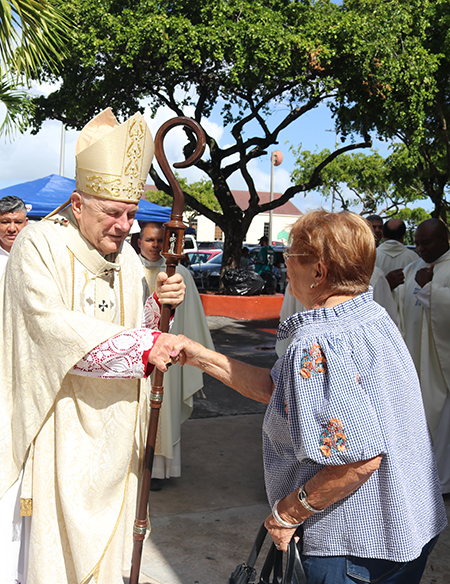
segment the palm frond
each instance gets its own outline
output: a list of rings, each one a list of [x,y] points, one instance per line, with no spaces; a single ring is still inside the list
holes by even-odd
[[[0,126],[0,136],[4,136],[7,138],[12,139],[16,132],[24,132],[29,125],[29,121],[34,112],[34,105],[31,99],[24,89],[17,86],[4,75],[0,80],[0,100],[6,108],[6,113],[3,121]]]
[[[28,81],[33,73],[35,74],[42,63],[46,62],[50,68],[54,69],[65,53],[65,41],[70,33],[70,24],[59,9],[47,0],[0,0],[0,66],[4,73],[23,75]]]

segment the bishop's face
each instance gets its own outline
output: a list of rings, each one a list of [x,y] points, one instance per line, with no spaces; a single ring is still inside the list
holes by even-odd
[[[153,223],[148,223],[142,230],[140,239],[137,241],[140,248],[141,254],[144,258],[152,262],[155,262],[161,259],[161,252],[163,247],[164,229],[161,227]]]
[[[133,223],[138,207],[138,203],[130,203],[105,199],[89,195],[85,195],[75,192],[72,196],[72,209],[82,235],[104,256],[117,252],[128,235]]]

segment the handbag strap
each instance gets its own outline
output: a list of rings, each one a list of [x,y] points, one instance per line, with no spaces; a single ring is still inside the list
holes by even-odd
[[[296,584],[307,584],[307,580],[303,568],[298,547],[293,536],[290,542],[288,548],[287,555],[287,559],[285,573],[284,577],[283,584],[292,584],[294,580],[294,574]]]
[[[264,524],[262,524],[255,541],[247,561],[247,566],[254,567],[264,541],[267,534],[267,530]]]
[[[274,544],[272,543],[261,571],[259,584],[292,584],[294,580],[294,574],[296,579],[296,584],[307,584],[307,580],[302,565],[299,550],[295,541],[295,535],[299,536],[302,541],[302,532],[300,527],[290,541],[288,547],[285,570],[283,575],[283,552],[276,549]],[[273,581],[269,580],[273,570]],[[265,534],[261,541],[260,550]],[[260,529],[258,536],[262,533]]]

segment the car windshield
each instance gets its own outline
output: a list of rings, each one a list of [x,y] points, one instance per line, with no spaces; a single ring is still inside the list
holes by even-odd
[[[194,252],[189,252],[188,255],[190,263],[204,263],[209,259],[211,254],[210,253]]]

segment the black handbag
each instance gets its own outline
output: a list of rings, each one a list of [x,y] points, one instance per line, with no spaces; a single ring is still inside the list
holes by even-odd
[[[259,577],[254,567],[267,534],[267,530],[263,524],[259,531],[247,561],[238,565],[232,573],[227,584],[294,584],[307,584],[307,582],[300,559],[300,555],[294,537],[290,541],[287,554],[286,564],[283,570],[283,552],[276,549],[274,543],[271,544]],[[301,532],[295,534],[301,536]]]

